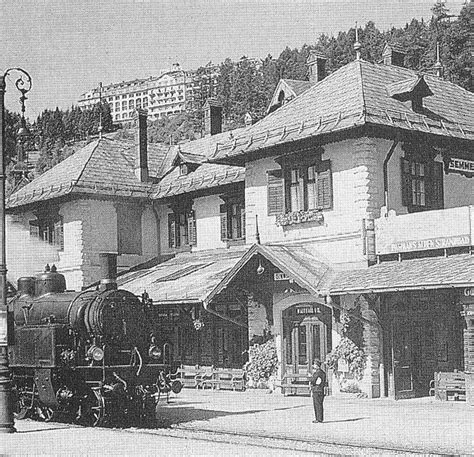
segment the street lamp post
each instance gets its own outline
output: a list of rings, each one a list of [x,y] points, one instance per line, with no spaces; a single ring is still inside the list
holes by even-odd
[[[6,77],[12,73],[18,73],[19,77],[15,81],[16,88],[21,92],[20,102],[22,110],[22,128],[25,128],[24,114],[25,110],[26,93],[30,90],[32,85],[31,78],[27,72],[19,68],[12,68],[7,70],[0,78],[0,124],[1,128],[0,135],[0,250],[0,433],[12,433],[16,431],[14,426],[11,383],[9,366],[8,361],[8,345],[11,335],[10,321],[8,317],[7,300],[7,279],[6,256],[5,217],[5,152],[6,147],[5,128],[4,98],[6,86]]]

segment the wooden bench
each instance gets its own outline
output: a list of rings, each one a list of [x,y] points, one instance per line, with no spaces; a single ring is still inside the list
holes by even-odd
[[[439,400],[446,401],[466,401],[465,373],[461,372],[434,372],[434,379],[430,383],[430,389],[429,394]]]
[[[280,386],[282,390],[282,394],[285,395],[288,393],[292,395],[296,395],[301,394],[306,395],[310,395],[311,391],[310,386],[311,375],[305,374],[285,374],[283,378],[282,382]]]
[[[173,376],[181,381],[184,387],[190,388],[194,388],[198,387],[198,383],[197,376],[202,373],[202,369],[197,365],[181,365]]]
[[[246,380],[245,371],[241,369],[235,369],[217,368],[213,370],[212,377],[207,379],[203,380],[202,384],[202,388],[208,387],[212,389],[230,389],[235,390],[244,391],[246,387]]]

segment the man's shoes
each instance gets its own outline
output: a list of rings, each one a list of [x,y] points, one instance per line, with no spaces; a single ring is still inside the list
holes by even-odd
[[[313,420],[312,422],[315,423],[322,423],[322,421]]]

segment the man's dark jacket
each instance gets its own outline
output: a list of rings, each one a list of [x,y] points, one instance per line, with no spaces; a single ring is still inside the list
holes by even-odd
[[[310,383],[311,385],[311,389],[313,393],[319,393],[324,395],[327,382],[326,374],[322,369],[318,369],[313,372]],[[318,378],[322,380],[318,384]]]

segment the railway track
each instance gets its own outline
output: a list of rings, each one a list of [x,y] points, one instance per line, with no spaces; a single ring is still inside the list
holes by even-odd
[[[170,429],[144,429],[134,428],[121,430],[128,433],[136,433],[170,437],[182,439],[205,441],[261,447],[267,449],[295,451],[323,455],[425,455],[447,455],[444,453],[437,453],[422,449],[394,448],[389,446],[366,446],[361,444],[339,443],[315,438],[310,440],[279,436],[272,436],[264,434],[223,431],[192,427],[176,426]]]

